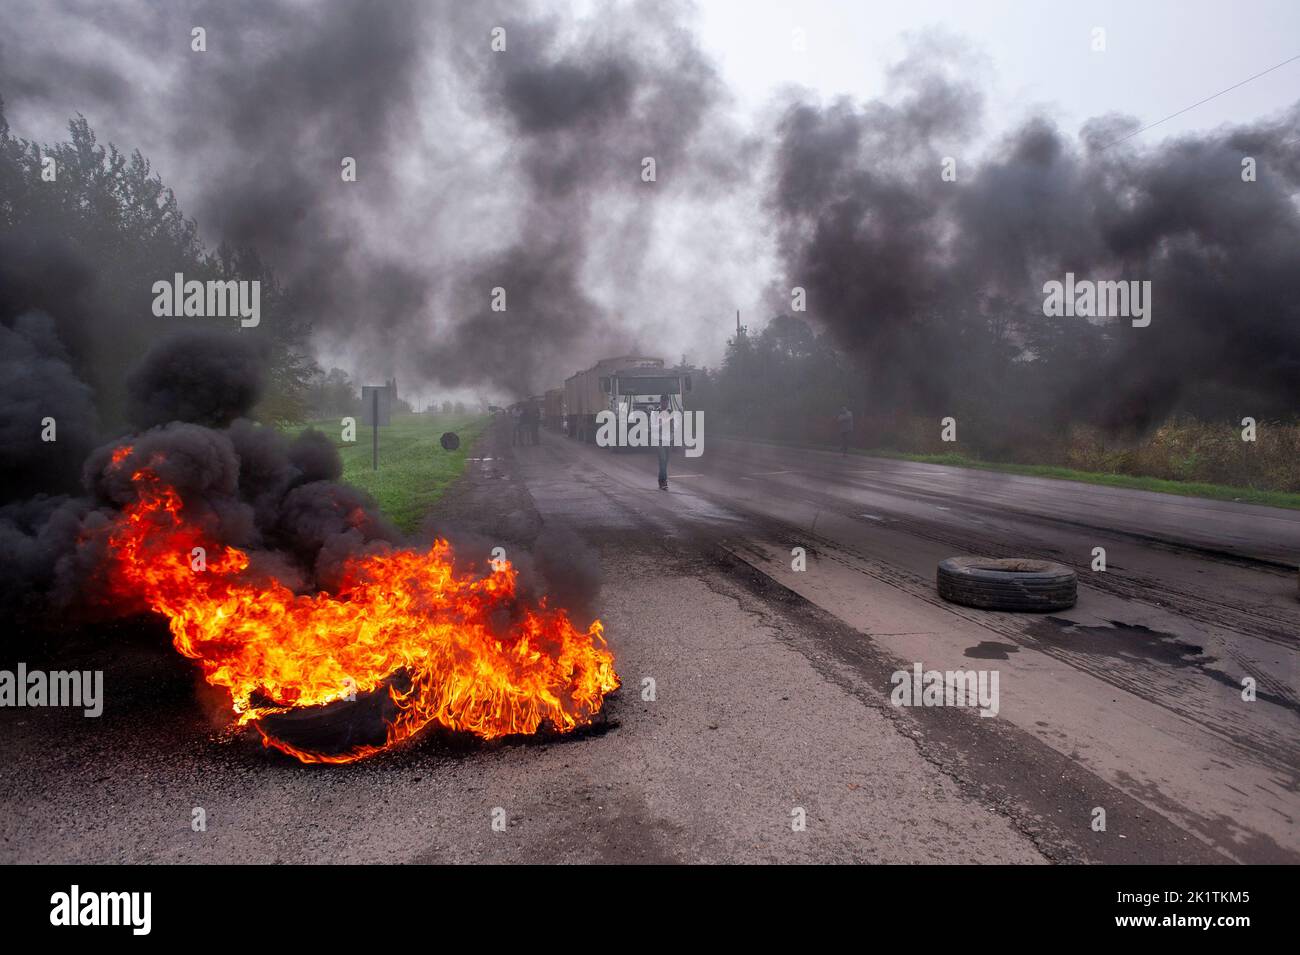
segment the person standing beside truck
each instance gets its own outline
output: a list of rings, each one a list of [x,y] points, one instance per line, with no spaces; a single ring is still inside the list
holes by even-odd
[[[533,433],[535,417],[535,407],[530,398],[521,403],[520,416],[520,445],[533,445]]]
[[[842,455],[846,455],[854,427],[854,422],[853,415],[847,406],[843,406],[836,418],[839,428],[841,451]]]
[[[659,430],[658,463],[659,464],[658,481],[660,490],[668,490],[668,459],[673,437],[672,430],[671,404],[668,394],[662,394],[659,403],[657,426]]]

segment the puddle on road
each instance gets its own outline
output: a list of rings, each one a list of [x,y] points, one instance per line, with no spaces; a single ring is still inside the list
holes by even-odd
[[[1207,664],[1215,662],[1215,658],[1204,655],[1204,648],[1182,641],[1177,635],[1119,621],[1111,621],[1111,626],[1085,626],[1060,617],[1049,616],[1030,625],[1027,629],[1028,634],[1047,643],[1083,653],[1111,656],[1132,661],[1154,662],[1179,667],[1203,667]]]
[[[1172,667],[1202,667],[1217,658],[1205,655],[1205,648],[1182,640],[1175,634],[1117,620],[1110,621],[1110,626],[1084,626],[1066,618],[1050,616],[1027,627],[1027,633],[1042,641],[1086,654],[1122,657],[1126,659],[1168,664]]]
[[[1112,626],[1085,626],[1063,618],[1049,616],[1026,627],[1026,634],[1053,646],[1082,653],[1114,657],[1132,664],[1163,664],[1177,669],[1196,668],[1210,679],[1239,692],[1242,687],[1237,678],[1213,667],[1219,658],[1205,654],[1204,648],[1184,641],[1175,634],[1117,621],[1111,621]],[[1256,698],[1285,708],[1300,713],[1300,703],[1257,686]]]
[[[994,641],[982,641],[978,645],[964,649],[964,655],[969,658],[999,660],[1009,660],[1009,654],[1018,652],[1020,648],[1014,644],[1002,643]]]

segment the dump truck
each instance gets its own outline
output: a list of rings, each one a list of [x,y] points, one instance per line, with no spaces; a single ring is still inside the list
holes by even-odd
[[[601,360],[591,368],[577,373],[566,380],[564,390],[565,419],[569,436],[590,443],[595,443],[598,426],[596,415],[601,411],[609,410],[618,415],[636,410],[647,411],[658,408],[661,396],[668,394],[674,410],[684,410],[684,397],[691,389],[690,375],[678,369],[666,369],[662,358],[626,355]]]

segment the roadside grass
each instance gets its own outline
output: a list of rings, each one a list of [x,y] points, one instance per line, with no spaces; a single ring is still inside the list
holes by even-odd
[[[366,491],[374,497],[384,515],[406,534],[416,530],[425,516],[454,480],[462,474],[473,446],[491,421],[486,414],[445,415],[413,414],[393,417],[392,424],[379,430],[379,469],[372,470],[372,429],[359,423],[355,442],[345,444],[340,439],[341,426],[337,418],[282,428],[291,437],[310,426],[328,435],[338,449],[343,463],[343,481]],[[441,435],[450,430],[461,438],[457,451],[445,451],[439,443]]]
[[[984,461],[956,453],[930,454],[901,452],[890,449],[866,449],[850,448],[850,453],[863,456],[885,458],[1079,482],[1194,497],[1295,509],[1300,509],[1300,494],[1288,492],[1239,487],[1201,482],[1188,482],[1134,475],[1086,471],[1059,466]],[[754,438],[740,438],[758,443],[832,451],[839,451],[838,446],[819,444],[801,444]]]

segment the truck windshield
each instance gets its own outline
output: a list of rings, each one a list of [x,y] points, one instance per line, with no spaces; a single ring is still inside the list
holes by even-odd
[[[637,376],[635,377],[621,377],[617,378],[618,393],[622,396],[650,396],[657,399],[661,394],[680,394],[680,378],[674,377],[657,377]]]

